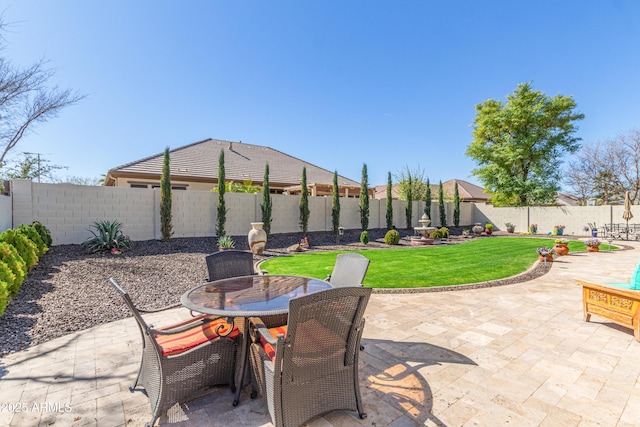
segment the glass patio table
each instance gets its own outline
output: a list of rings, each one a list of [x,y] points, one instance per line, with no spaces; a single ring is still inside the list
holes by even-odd
[[[195,312],[230,318],[230,324],[237,318],[243,318],[242,329],[241,365],[239,371],[239,384],[236,388],[233,406],[237,405],[243,384],[248,356],[248,348],[249,342],[247,318],[287,314],[290,300],[295,298],[332,288],[331,284],[323,280],[301,276],[277,275],[252,275],[229,278],[206,283],[196,287],[184,293],[181,298],[182,305]]]

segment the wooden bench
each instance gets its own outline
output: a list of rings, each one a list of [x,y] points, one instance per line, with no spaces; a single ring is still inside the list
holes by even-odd
[[[639,324],[640,308],[640,291],[596,284],[580,280],[576,280],[578,284],[582,285],[583,289],[583,320],[588,323],[592,314],[605,318],[614,322],[619,325],[632,329],[636,340],[640,342],[640,328]]]

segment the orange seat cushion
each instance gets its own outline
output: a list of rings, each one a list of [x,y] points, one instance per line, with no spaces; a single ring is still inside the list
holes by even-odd
[[[265,340],[263,336],[260,336],[260,342],[268,357],[273,361],[275,358],[275,348],[269,343]],[[287,331],[287,325],[271,328],[267,331],[277,340],[280,333],[286,337]]]
[[[214,340],[220,336],[215,332],[216,328],[222,325],[220,332],[223,336],[228,330],[232,326],[223,319],[217,319],[202,325],[197,326],[180,333],[169,335],[156,335],[156,340],[162,349],[162,356],[168,356],[175,355],[186,351],[196,347],[208,341]],[[237,327],[233,327],[227,338],[235,338],[239,336],[240,332]]]

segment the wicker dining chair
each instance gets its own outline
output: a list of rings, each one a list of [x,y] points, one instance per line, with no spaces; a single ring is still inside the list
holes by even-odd
[[[208,255],[205,258],[208,271],[208,280],[211,281],[241,276],[260,274],[264,274],[264,271],[256,271],[253,260],[253,253],[239,250],[226,250]]]
[[[253,378],[253,397],[258,389],[266,398],[272,421],[276,427],[301,425],[316,416],[335,410],[356,410],[361,419],[366,418],[360,393],[358,376],[359,348],[364,325],[363,315],[371,293],[371,288],[359,287],[341,287],[327,290],[293,299],[289,302],[288,325],[269,329],[258,318],[252,318],[250,325],[253,341],[250,350]]]
[[[338,255],[332,273],[325,280],[330,282],[333,287],[356,286],[362,286],[365,277],[371,260],[360,254],[354,253],[344,253]]]
[[[212,319],[204,314],[175,324],[163,327],[155,327],[146,323],[140,312],[150,312],[137,309],[129,295],[112,277],[109,282],[123,298],[136,320],[142,336],[142,358],[138,374],[133,386],[129,387],[130,392],[142,391],[149,397],[152,411],[152,419],[146,426],[153,426],[158,418],[174,405],[185,400],[196,392],[211,386],[227,384],[235,391],[234,372],[240,336],[239,330],[222,319]]]

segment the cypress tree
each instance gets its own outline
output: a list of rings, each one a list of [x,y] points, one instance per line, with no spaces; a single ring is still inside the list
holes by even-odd
[[[425,200],[425,205],[424,212],[431,220],[431,207],[432,199],[430,183],[428,178],[427,177],[426,187]]]
[[[308,223],[310,212],[309,213],[308,198],[307,180],[306,171],[306,167],[303,167],[302,175],[301,188],[301,197],[299,205],[300,213],[300,224],[303,234],[305,238],[308,231]]]
[[[227,210],[226,208],[224,195],[225,193],[225,176],[224,153],[224,149],[221,149],[219,157],[218,184],[218,203],[216,225],[216,233],[217,237],[225,236],[225,230],[226,216]]]
[[[406,198],[406,206],[405,213],[406,215],[407,229],[411,229],[412,225],[412,212],[413,190],[413,184],[411,174],[412,173],[408,172],[408,182]]]
[[[263,181],[262,198],[262,202],[261,207],[263,227],[268,237],[270,234],[270,228],[272,220],[272,203],[270,195],[269,180],[269,165],[270,164],[266,163]]]
[[[360,203],[360,216],[362,232],[368,230],[369,218],[369,205],[368,182],[367,165],[363,163],[362,171],[362,175],[359,205]]]
[[[458,184],[456,181],[454,188],[454,225],[455,227],[459,227],[460,215],[460,200],[459,193]]]
[[[173,233],[172,228],[172,214],[171,210],[172,206],[171,181],[170,176],[170,159],[169,148],[167,147],[164,152],[164,156],[162,174],[160,184],[160,199],[161,204],[160,208],[162,241],[169,241]]]
[[[443,190],[442,181],[440,181],[439,184],[439,197],[438,202],[439,206],[440,220],[441,227],[447,227],[446,215],[444,201],[444,194]]]
[[[337,235],[339,231],[340,221],[340,203],[338,181],[338,175],[336,170],[333,177],[332,198],[332,231]]]
[[[392,183],[391,172],[388,172],[388,177],[386,197],[386,225],[388,230],[391,230],[393,227],[393,215],[392,192]]]

